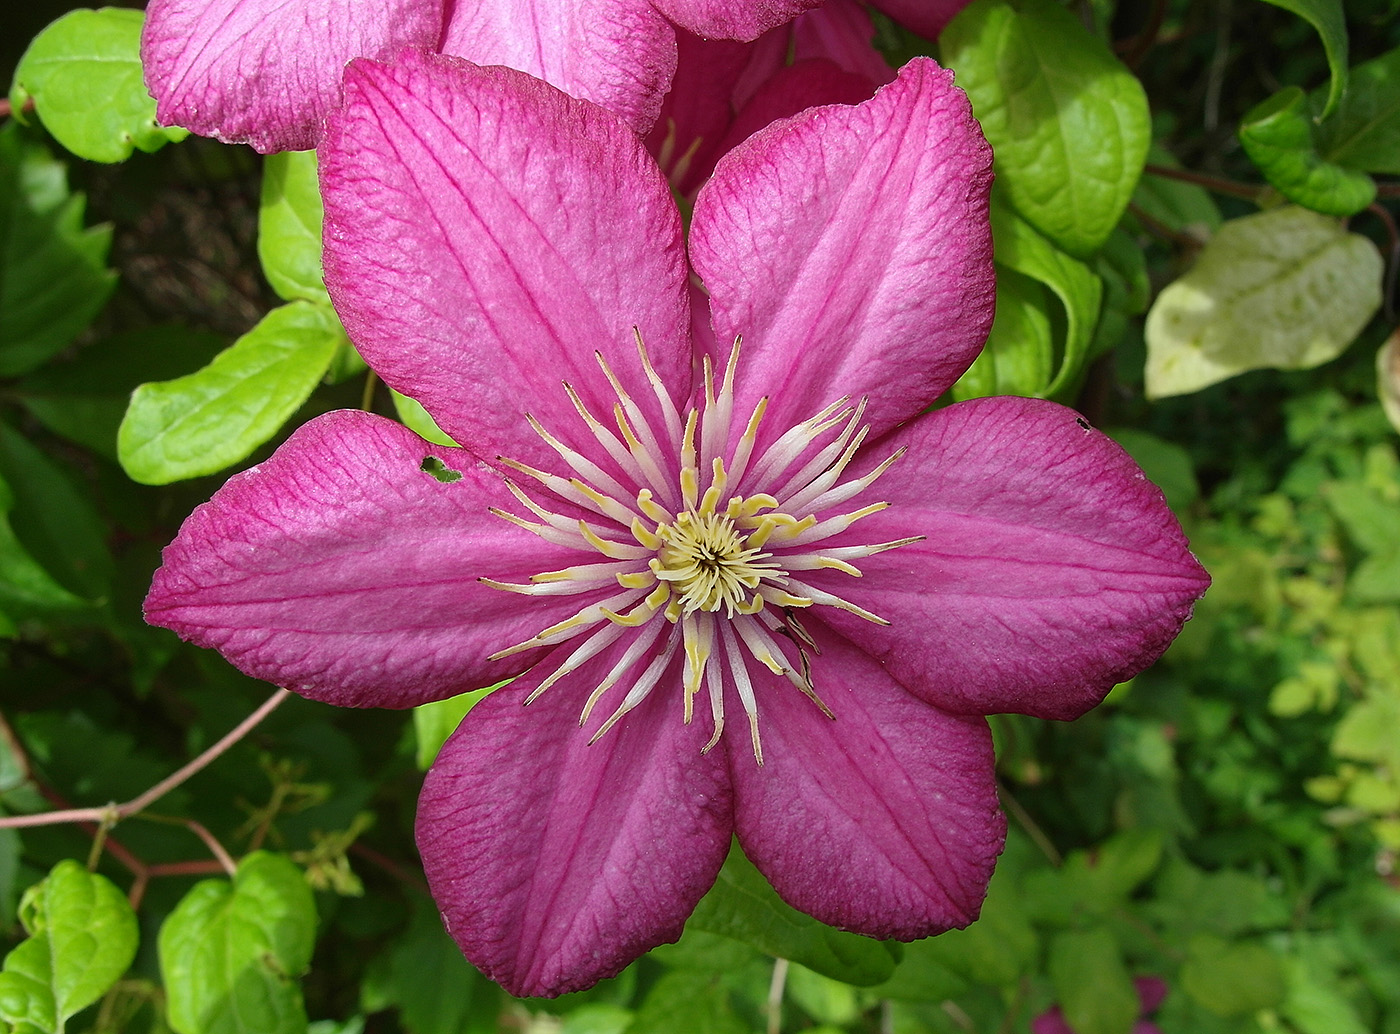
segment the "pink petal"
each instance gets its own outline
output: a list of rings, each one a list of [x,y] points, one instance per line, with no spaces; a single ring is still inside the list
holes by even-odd
[[[823,6],[800,16],[793,22],[793,47],[795,61],[818,58],[829,60],[850,74],[862,76],[869,81],[871,90],[894,79],[895,74],[879,51],[873,46],[874,29],[866,9],[854,0],[826,0]]]
[[[871,0],[871,4],[895,20],[928,39],[935,39],[950,20],[969,4],[971,0]]]
[[[1045,1012],[1035,1017],[1031,1023],[1031,1034],[1075,1034],[1074,1030],[1064,1018],[1062,1010],[1059,1006],[1055,1005]]]
[[[1134,978],[1134,986],[1140,999],[1142,1012],[1145,1016],[1154,1012],[1161,1006],[1168,993],[1169,987],[1164,979],[1154,976],[1142,976]]]
[[[599,418],[608,419],[617,398],[594,359],[599,349],[659,428],[658,406],[642,372],[632,333],[639,326],[659,374],[677,399],[690,385],[689,311],[680,219],[664,179],[634,133],[612,114],[511,69],[478,67],[453,58],[405,54],[398,65],[353,62],[346,74],[346,109],[332,119],[320,169],[326,211],[324,263],[328,288],[358,350],[391,386],[422,403],[453,439],[483,456],[503,455],[552,468],[557,459],[521,418],[528,411],[560,437],[582,426],[560,383],[568,381]]]
[[[655,156],[670,181],[684,195],[689,196],[708,176],[720,154],[719,146],[734,115],[733,92],[755,49],[750,45],[729,40],[704,39],[679,29],[676,33],[678,58],[675,76],[663,103],[659,119],[647,139],[648,150]]]
[[[962,403],[931,413],[867,450],[860,463],[866,469],[905,446],[908,451],[870,491],[892,507],[857,523],[845,537],[871,543],[924,534],[925,540],[858,561],[859,580],[823,570],[811,581],[893,622],[884,629],[840,611],[824,611],[827,620],[880,662],[913,693],[945,709],[962,713],[1020,712],[1050,718],[1074,718],[1096,704],[1111,687],[1151,664],[1174,638],[1209,582],[1163,497],[1121,448],[1062,406],[1040,400],[995,397]]]
[[[574,96],[590,100],[616,113],[642,134],[653,126],[676,65],[675,29],[645,0],[464,0],[455,5],[440,48],[442,52],[469,59],[475,63],[507,65],[547,81]]]
[[[714,159],[728,153],[753,134],[774,122],[797,114],[810,107],[829,104],[857,104],[870,98],[877,85],[862,75],[845,71],[830,59],[808,58],[784,67],[762,84],[752,99],[739,113],[715,150]]]
[[[998,807],[991,737],[983,719],[947,715],[910,696],[871,660],[813,620],[807,623],[823,651],[811,660],[816,690],[835,715],[833,722],[785,680],[762,669],[755,673],[764,761],[759,768],[739,723],[725,734],[735,795],[735,827],[744,851],[790,905],[830,925],[879,938],[915,939],[967,924],[977,917],[1006,830]]]
[[[302,426],[269,460],[234,477],[192,513],[165,554],[145,604],[146,618],[201,646],[216,648],[242,672],[337,705],[403,707],[491,684],[524,669],[540,652],[490,662],[488,655],[521,641],[585,606],[593,597],[519,597],[480,583],[482,576],[513,582],[582,562],[583,554],[553,546],[485,511],[491,505],[515,508],[499,474],[464,451],[429,444],[396,423],[357,411],[330,413]],[[444,484],[421,467],[430,455],[462,474],[459,481]]]
[[[584,698],[616,660],[617,648],[596,658],[524,708],[520,702],[555,665],[548,662],[477,705],[445,745],[425,781],[418,812],[417,836],[427,878],[448,930],[474,965],[515,995],[554,995],[588,986],[615,973],[648,949],[679,937],[685,920],[715,879],[730,844],[731,796],[721,751],[700,755],[709,733],[708,722],[682,723],[679,663],[645,701],[591,747],[587,739],[611,707],[602,706],[584,731],[577,721]]]
[[[787,22],[802,12],[819,6],[824,0],[652,0],[655,6],[680,27],[701,36],[751,41],[766,31]]]
[[[433,47],[442,28],[442,4],[436,0],[188,0],[150,0],[143,35],[142,55],[147,84],[157,101],[157,120],[231,143],[248,143],[261,153],[314,148],[320,141],[323,118],[339,103],[341,69],[356,56],[385,57],[407,46]]]
[[[772,396],[765,422],[771,434],[791,426],[840,396],[870,396],[866,417],[876,435],[927,406],[965,369],[985,341],[993,315],[994,291],[988,205],[992,157],[963,93],[952,85],[952,75],[925,58],[905,66],[898,79],[860,106],[817,108],[760,132],[726,156],[698,198],[690,238],[692,262],[711,293],[716,336],[722,347],[742,333],[746,357],[739,367],[736,411],[747,414],[762,395]]]

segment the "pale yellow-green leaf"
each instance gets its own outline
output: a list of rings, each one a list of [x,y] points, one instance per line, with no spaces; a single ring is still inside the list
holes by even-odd
[[[1382,260],[1377,248],[1366,238],[1346,231],[1340,222],[1296,206],[1287,206],[1229,221],[1205,247],[1191,271],[1161,291],[1147,318],[1146,391],[1150,398],[1189,393],[1248,370],[1263,368],[1306,369],[1333,359],[1345,349],[1380,307]]]
[[[1389,337],[1377,354],[1377,384],[1379,397],[1387,417],[1394,428],[1400,433],[1400,331]]]

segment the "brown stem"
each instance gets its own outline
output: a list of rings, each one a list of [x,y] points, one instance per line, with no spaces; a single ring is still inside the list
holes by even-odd
[[[1243,198],[1257,203],[1267,187],[1247,184],[1219,177],[1148,163],[1142,170],[1147,174],[1196,184],[1214,192]]]
[[[406,885],[425,894],[430,894],[429,887],[422,878],[411,872],[399,863],[371,847],[357,841],[348,848],[348,852],[361,858],[382,869],[387,873]]]
[[[0,817],[0,828],[14,828],[75,822],[115,822],[141,811],[206,767],[242,738],[290,695],[287,689],[279,689],[252,714],[212,746],[172,774],[132,800],[119,805],[111,804],[101,807],[72,809],[31,815]]]
[[[1137,203],[1129,203],[1129,211],[1149,233],[1181,249],[1193,252],[1199,250],[1202,245],[1200,240],[1188,233],[1176,230],[1151,215]]]
[[[1135,70],[1157,41],[1164,21],[1167,7],[1166,0],[1154,0],[1147,22],[1139,33],[1115,45],[1120,58],[1129,69]]]

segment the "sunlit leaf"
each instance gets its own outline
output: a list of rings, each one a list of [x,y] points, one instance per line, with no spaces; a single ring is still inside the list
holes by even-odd
[[[46,879],[27,890],[20,904],[20,918],[30,936],[7,955],[0,977],[0,1020],[23,1031],[25,1023],[45,1032],[62,1032],[64,1021],[102,996],[125,972],[135,957],[139,937],[136,917],[124,894],[103,876],[86,871],[77,861],[65,860],[58,863]]]
[[[431,766],[443,744],[475,704],[506,682],[495,686],[460,694],[443,700],[430,702],[414,707],[412,711],[416,745],[415,758],[418,769],[425,771]]]
[[[141,11],[119,8],[73,10],[50,25],[32,41],[16,69],[10,100],[17,111],[32,97],[39,119],[59,143],[82,159],[110,163],[124,161],[135,149],[150,152],[188,135],[186,130],[161,128],[155,121],[155,101],[145,88],[140,57],[140,40],[144,16]]]
[[[323,210],[318,187],[315,151],[273,153],[265,159],[259,215],[258,255],[268,281],[279,296],[288,301],[300,299],[316,302],[328,301],[321,270],[321,230]]]
[[[1102,244],[1123,213],[1139,177],[1150,142],[1149,110],[1141,84],[1067,8],[1050,0],[977,0],[952,21],[939,38],[943,61],[955,71],[994,150],[997,180],[1019,213],[1064,250],[1085,258]]]
[[[203,369],[175,380],[143,384],[135,390],[118,434],[118,456],[129,476],[144,484],[163,484],[218,471],[243,459],[274,435],[318,385],[345,334],[332,308],[299,300],[274,310]]]
[[[1314,367],[1335,357],[1351,342],[1380,306],[1382,259],[1369,239],[1347,231],[1336,221],[1293,205],[1229,221],[1203,250],[1191,271],[1161,291],[1147,318],[1146,393],[1152,398],[1191,392],[1248,370],[1266,367],[1297,369]]]
[[[166,990],[170,1026],[179,1034],[305,1034],[307,1021],[297,980],[309,965],[315,940],[316,912],[312,894],[300,870],[284,856],[257,851],[243,859],[233,881],[218,879],[201,881],[180,902],[161,927],[159,938],[160,964]]]
[[[457,444],[440,428],[420,403],[391,389],[391,398],[400,421],[407,427],[426,440],[440,445],[453,446]]]

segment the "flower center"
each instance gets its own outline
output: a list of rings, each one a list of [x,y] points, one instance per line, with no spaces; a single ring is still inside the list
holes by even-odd
[[[757,608],[752,602],[757,597],[754,592],[768,573],[779,569],[777,564],[762,562],[772,555],[748,544],[749,536],[740,531],[729,516],[688,511],[678,515],[674,524],[656,529],[664,544],[657,558],[650,562],[651,569],[658,579],[669,582],[683,612],[717,612],[723,608],[731,617],[736,613],[753,613]]]
[[[812,686],[810,658],[817,646],[795,615],[802,608],[831,605],[881,625],[889,622],[809,582],[807,572],[833,570],[859,577],[854,561],[918,539],[834,547],[826,541],[889,504],[877,502],[843,513],[841,505],[865,491],[901,455],[898,451],[863,477],[840,480],[867,434],[859,425],[865,403],[840,399],[784,433],[757,455],[757,432],[768,402],[761,399],[732,447],[733,380],[741,343],[737,339],[717,390],[710,360],[704,360],[704,403],[681,417],[655,372],[638,333],[637,346],[669,438],[679,443],[680,469],[667,477],[661,438],[599,354],[598,361],[617,395],[616,434],[596,419],[569,385],[563,386],[601,452],[598,462],[565,444],[530,417],[531,426],[568,466],[573,476],[548,473],[505,458],[499,462],[535,480],[547,493],[593,515],[587,519],[566,516],[533,499],[508,478],[509,489],[538,522],[497,509],[492,512],[550,542],[599,554],[601,561],[534,575],[526,585],[482,579],[495,588],[528,595],[593,594],[594,600],[567,619],[493,655],[492,659],[579,639],[576,645],[551,653],[542,663],[558,664],[526,700],[526,704],[616,643],[616,662],[583,704],[581,726],[607,691],[625,681],[631,686],[590,743],[646,698],[681,656],[684,721],[692,721],[694,698],[705,690],[715,730],[704,752],[720,741],[726,692],[736,692],[748,718],[755,759],[762,765],[757,699],[749,665],[755,662],[792,683],[829,717],[834,717]]]

